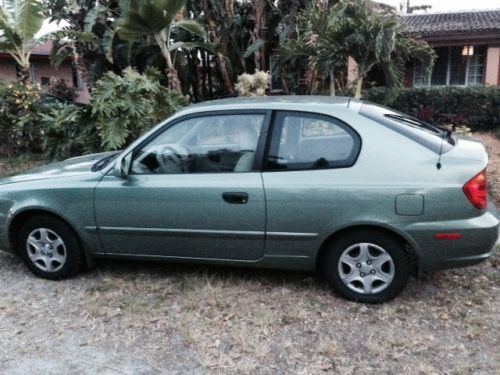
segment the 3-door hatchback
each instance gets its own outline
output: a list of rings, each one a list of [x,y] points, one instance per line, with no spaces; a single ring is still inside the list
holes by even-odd
[[[320,271],[339,294],[349,299],[366,302],[381,302],[393,298],[402,290],[415,266],[419,272],[476,264],[491,256],[498,237],[498,222],[493,205],[488,206],[486,169],[487,155],[481,143],[454,136],[443,130],[383,107],[346,98],[310,97],[272,97],[214,101],[188,107],[158,126],[120,153],[78,157],[0,181],[0,248],[10,249],[21,257],[32,272],[41,277],[58,279],[70,276],[97,257],[162,260]]]

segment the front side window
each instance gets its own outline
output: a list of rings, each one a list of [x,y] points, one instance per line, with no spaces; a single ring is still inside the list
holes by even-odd
[[[348,126],[338,120],[325,116],[302,113],[287,112],[278,114],[272,136],[267,165],[267,170],[301,170],[348,167],[353,165],[359,153],[361,141],[358,134]]]
[[[234,115],[210,115],[188,119],[175,124],[158,135],[146,145],[134,152],[131,170],[131,174],[165,174],[250,172],[253,168],[257,146],[264,121],[265,114],[236,114]]]

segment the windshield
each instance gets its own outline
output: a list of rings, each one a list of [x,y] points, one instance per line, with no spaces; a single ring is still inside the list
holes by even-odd
[[[386,107],[370,103],[364,103],[360,111],[360,114],[407,137],[438,154],[445,153],[452,149],[455,143],[450,131],[422,121],[413,117]]]

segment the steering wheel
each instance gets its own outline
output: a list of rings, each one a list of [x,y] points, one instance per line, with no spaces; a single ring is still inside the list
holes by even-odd
[[[165,146],[159,150],[156,156],[158,162],[163,173],[183,173],[187,172],[187,167],[186,162],[188,161],[190,154],[190,150],[186,146],[177,144],[171,144]]]

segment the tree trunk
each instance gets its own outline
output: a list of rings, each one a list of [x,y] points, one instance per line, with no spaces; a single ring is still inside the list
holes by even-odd
[[[181,94],[182,94],[182,90],[180,82],[177,71],[174,67],[168,68],[168,66],[165,70],[168,79],[169,89],[174,92]]]
[[[229,1],[223,5],[219,11],[225,16],[224,20],[214,19],[214,9],[212,9],[212,3],[207,0],[202,0],[202,6],[206,21],[205,20],[209,41],[221,47],[223,52],[218,52],[215,56],[215,61],[218,69],[222,77],[223,83],[228,96],[234,96],[234,90],[232,81],[226,65],[225,58],[227,54],[229,29],[228,31],[226,21],[231,19],[233,11],[232,7],[233,3]],[[210,62],[208,62],[209,81],[209,85],[212,84],[211,77]],[[213,92],[211,85],[210,88],[211,97]]]
[[[201,88],[203,99],[204,100],[206,100],[208,96],[207,79],[208,72],[207,59],[207,55],[206,51],[202,50],[200,52],[201,56],[202,68]]]
[[[332,68],[330,72],[330,94],[331,96],[335,96],[336,95],[335,86],[335,70]]]
[[[172,61],[171,54],[167,51],[164,55],[166,60],[167,68],[165,69],[168,80],[169,88],[172,91],[177,93],[182,94],[182,90],[180,82],[178,75],[178,73]]]
[[[269,0],[252,0],[253,12],[254,23],[254,27],[251,39],[252,43],[256,43],[259,40],[265,40],[264,30],[266,23],[266,12],[268,4],[267,1]],[[255,69],[258,70],[265,70],[265,49],[263,45],[260,49],[255,51],[254,55]]]
[[[226,65],[225,57],[221,52],[217,53],[217,60],[219,68],[220,71],[222,76],[225,88],[229,96],[234,96],[234,92],[233,83],[230,76]]]
[[[282,83],[282,88],[284,96],[285,95],[290,95],[290,92],[287,81],[285,79],[281,79]]]
[[[361,99],[362,95],[362,93],[361,92],[364,78],[363,75],[359,74],[356,82],[356,89],[354,98],[357,99]]]
[[[212,74],[211,63],[209,54],[207,54],[206,57],[207,72],[208,86],[209,98],[213,98],[213,87]]]
[[[318,93],[318,74],[316,70],[313,73],[312,81],[311,94],[312,95],[317,95]]]
[[[193,86],[193,96],[196,102],[202,101],[201,100],[201,87],[200,87],[202,80],[201,72],[200,71],[198,61],[198,50],[196,49],[191,52],[191,60],[190,64],[193,68],[194,72],[194,78],[195,80]]]
[[[74,60],[78,78],[85,82],[81,82],[84,87],[86,83],[87,88],[90,88],[91,86],[90,78],[88,70],[83,57],[82,53],[80,53],[77,46],[74,46]]]
[[[26,84],[30,82],[30,67],[20,67],[20,78],[23,84]]]

